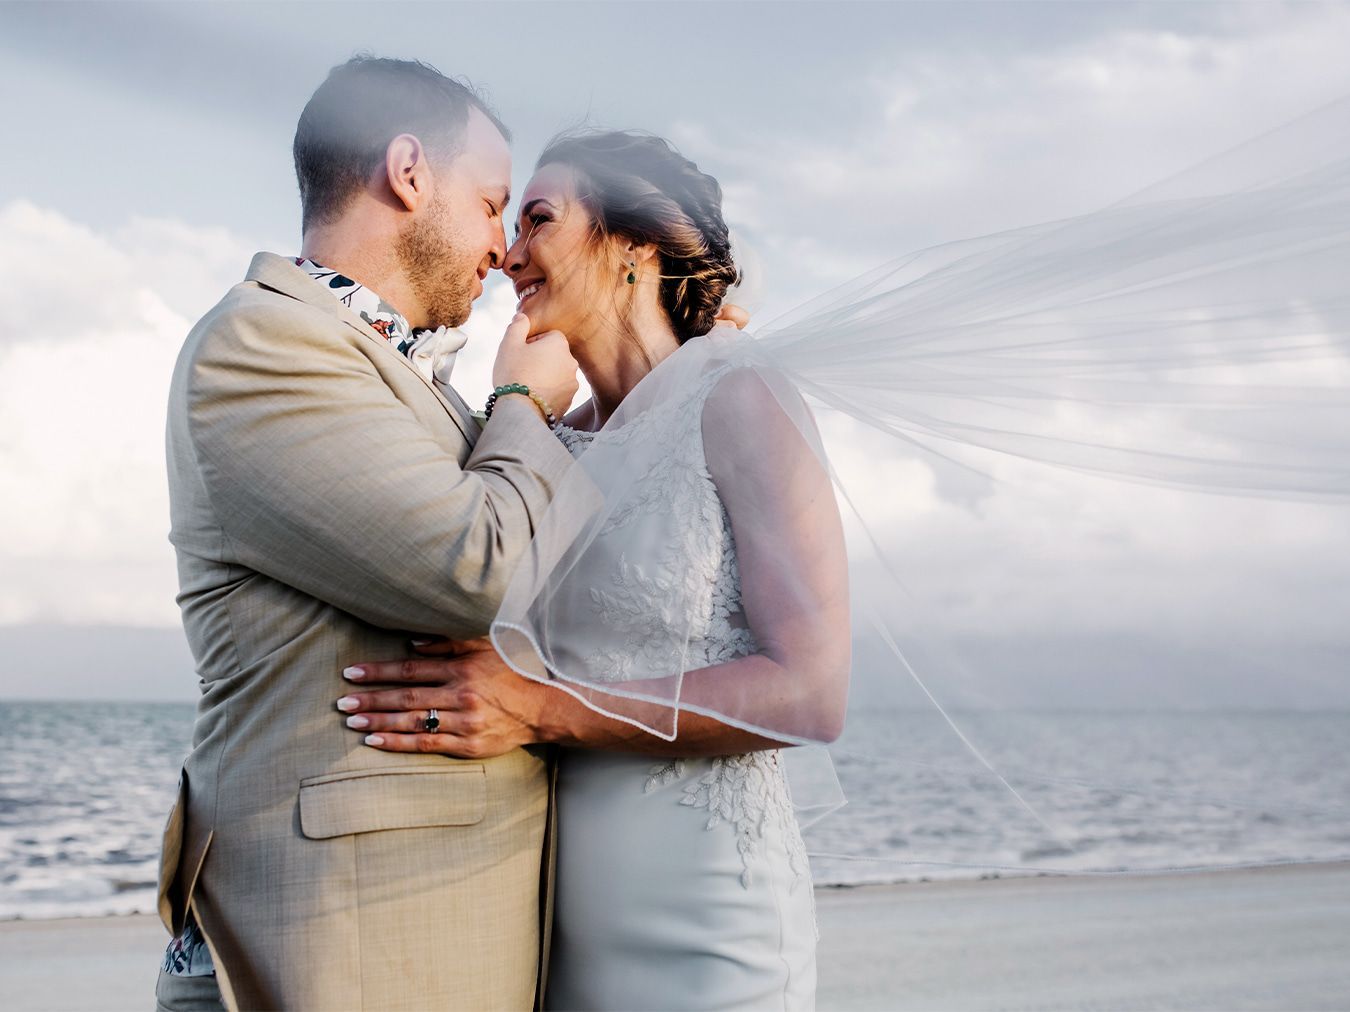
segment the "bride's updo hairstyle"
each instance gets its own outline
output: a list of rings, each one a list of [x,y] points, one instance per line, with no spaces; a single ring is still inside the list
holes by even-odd
[[[728,288],[740,277],[732,256],[728,230],[722,214],[721,185],[659,137],[635,132],[582,130],[563,133],[551,140],[535,165],[537,170],[551,164],[563,164],[578,173],[578,198],[591,214],[594,222],[593,240],[598,247],[614,236],[653,246],[658,251],[661,278],[659,298],[680,343],[710,331]]]

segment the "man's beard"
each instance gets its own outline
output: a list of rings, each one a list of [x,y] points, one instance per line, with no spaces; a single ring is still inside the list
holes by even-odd
[[[469,263],[461,263],[463,244],[447,224],[449,217],[442,201],[438,198],[428,214],[416,221],[400,236],[396,248],[396,255],[414,294],[425,309],[428,328],[458,327],[468,320],[473,296],[471,278],[476,276],[476,270]]]

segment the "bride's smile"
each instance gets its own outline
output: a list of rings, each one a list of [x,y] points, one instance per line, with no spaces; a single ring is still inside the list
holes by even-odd
[[[520,310],[530,316],[533,332],[560,330],[575,342],[592,333],[603,315],[604,303],[587,295],[604,295],[593,261],[597,259],[592,248],[596,234],[593,221],[577,198],[576,175],[569,167],[554,164],[538,170],[523,195],[514,241],[509,249],[503,267],[515,286]],[[612,276],[618,273],[619,262],[616,256]],[[610,277],[610,289],[616,289],[615,278]]]
[[[512,279],[518,299],[518,310],[529,316],[531,334],[562,331],[593,390],[594,408],[583,409],[580,424],[591,427],[603,422],[632,387],[658,362],[677,349],[679,342],[660,303],[661,261],[657,246],[610,233],[592,208],[599,182],[584,178],[578,169],[558,161],[540,166],[524,192],[514,239],[502,267]]]

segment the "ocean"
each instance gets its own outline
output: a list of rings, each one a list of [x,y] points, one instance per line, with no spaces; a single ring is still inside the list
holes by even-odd
[[[963,712],[951,716],[994,774],[936,713],[874,707],[853,715],[832,754],[848,804],[805,830],[818,886],[1051,872],[1106,873],[1350,858],[1350,712]],[[95,916],[153,911],[160,835],[191,734],[191,704],[0,702],[0,919]]]

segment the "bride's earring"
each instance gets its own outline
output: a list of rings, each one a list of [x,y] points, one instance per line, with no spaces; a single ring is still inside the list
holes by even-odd
[[[630,270],[627,276],[626,280],[629,285],[635,284],[636,278],[634,269],[636,265],[636,261],[630,260],[629,265]]]

